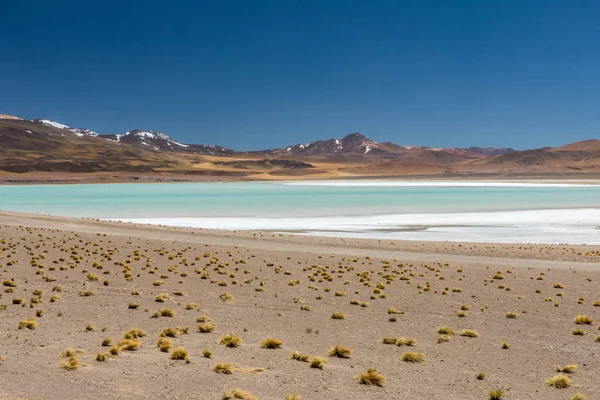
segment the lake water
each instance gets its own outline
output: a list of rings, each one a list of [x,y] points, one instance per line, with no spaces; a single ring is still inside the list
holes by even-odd
[[[600,186],[588,185],[487,183],[465,182],[319,181],[307,182],[201,183],[10,186],[0,186],[0,210],[80,217],[87,217],[149,223],[225,229],[257,229],[350,237],[362,237],[388,239],[443,240],[490,242],[565,243],[600,244]]]

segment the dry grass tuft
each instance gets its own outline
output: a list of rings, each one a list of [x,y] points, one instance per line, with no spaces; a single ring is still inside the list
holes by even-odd
[[[570,379],[567,375],[561,374],[559,374],[547,379],[546,379],[545,383],[550,386],[552,386],[556,388],[566,388],[570,386],[571,386],[572,382],[571,377]]]
[[[37,328],[37,323],[35,319],[35,318],[32,317],[24,320],[22,320],[20,321],[18,327],[20,329],[26,328],[32,330]]]
[[[235,299],[233,295],[229,293],[224,293],[219,296],[219,298],[224,302],[235,302]]]
[[[235,399],[244,400],[258,400],[258,398],[250,393],[242,389],[237,388],[229,391],[224,391],[222,394],[222,399],[225,400]]]
[[[86,364],[81,363],[79,359],[75,356],[71,356],[66,360],[64,360],[59,363],[59,367],[68,370],[75,370]]]
[[[459,334],[460,336],[467,337],[475,338],[479,336],[478,332],[475,331],[475,330],[463,329]]]
[[[312,357],[311,356],[306,354],[302,354],[297,351],[294,351],[291,355],[291,359],[303,362],[309,362]]]
[[[358,376],[354,378],[362,384],[382,387],[385,381],[385,377],[379,373],[377,369],[373,368],[370,368],[365,372],[362,373]]]
[[[499,400],[503,397],[504,393],[505,392],[501,389],[494,389],[496,390],[492,390],[488,393],[489,397],[490,400]]]
[[[213,371],[217,373],[231,375],[229,374],[233,374],[234,370],[234,368],[233,364],[229,363],[218,363],[213,367]]]
[[[590,317],[585,315],[577,315],[574,319],[574,323],[577,324],[593,324],[594,320]]]
[[[569,399],[572,400],[587,400],[587,397],[581,393],[576,393]]]
[[[555,367],[555,371],[561,373],[573,373],[576,371],[577,367],[577,365],[573,364],[568,364],[570,365],[566,365],[563,367],[557,366]]]
[[[401,356],[401,360],[405,362],[417,363],[421,363],[425,362],[425,358],[424,354],[420,353],[412,352],[406,352]]]
[[[341,319],[345,319],[346,317],[346,315],[342,313],[334,313],[331,315],[331,319],[336,319],[340,320]]]
[[[228,335],[223,336],[220,338],[218,343],[227,347],[232,348],[236,348],[240,346],[243,342],[241,338],[235,335],[231,334],[226,334]]]
[[[139,340],[133,339],[124,339],[120,341],[119,341],[116,346],[117,347],[121,350],[128,351],[133,351],[137,350],[141,346],[141,342]]]
[[[157,343],[157,347],[163,352],[167,352],[173,347],[173,343],[172,340],[164,337],[163,337],[159,339]]]
[[[84,351],[79,349],[68,348],[63,351],[60,354],[61,357],[74,357],[78,355],[80,355],[84,353]]]
[[[108,352],[98,352],[96,357],[96,361],[101,362],[103,362],[111,358],[111,354]]]
[[[262,348],[269,349],[280,349],[284,342],[280,340],[273,338],[266,338],[268,339],[264,339],[260,344],[261,349]]]
[[[437,329],[437,333],[443,335],[454,335],[455,333],[454,329],[450,327],[444,326],[445,327],[440,327]]]
[[[130,328],[123,336],[124,339],[135,339],[148,336],[147,335],[147,333],[143,330],[139,328]]]
[[[323,357],[317,356],[313,356],[315,357],[312,357],[309,364],[311,369],[312,368],[319,369],[323,369],[324,364],[328,363],[327,362],[327,359]]]
[[[198,326],[197,331],[201,333],[210,333],[214,331],[215,330],[215,326],[213,324],[209,323],[205,323]]]
[[[170,357],[171,359],[176,360],[185,360],[188,364],[190,361],[188,352],[182,347],[177,347],[171,352]]]
[[[284,400],[302,400],[302,396],[301,398],[300,394],[294,393],[290,393],[292,394],[286,394]]]
[[[330,349],[327,355],[330,357],[345,358],[351,358],[351,356],[352,350],[346,347],[342,346],[338,344],[336,345]]]
[[[400,337],[396,339],[396,345],[399,346],[412,346],[416,345],[417,342],[416,339],[401,337]]]

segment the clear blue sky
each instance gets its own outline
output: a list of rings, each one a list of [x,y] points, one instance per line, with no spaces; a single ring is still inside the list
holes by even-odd
[[[498,0],[404,1],[364,0],[124,1],[6,0],[1,4],[0,112],[31,118],[40,117],[109,134],[137,128],[160,130],[183,142],[214,143],[239,150],[278,147],[359,131],[377,141],[434,146],[485,146],[530,148],[600,137],[600,0]]]

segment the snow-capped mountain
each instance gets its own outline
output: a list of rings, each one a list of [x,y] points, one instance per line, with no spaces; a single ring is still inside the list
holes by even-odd
[[[166,134],[161,132],[148,130],[135,130],[117,134],[113,134],[99,135],[98,137],[116,142],[146,147],[155,150],[187,152],[200,154],[221,155],[236,153],[234,151],[220,146],[210,145],[184,144],[176,141]]]
[[[415,158],[442,159],[446,160],[455,159],[472,159],[479,158],[485,154],[472,151],[468,149],[448,148],[432,148],[421,146],[402,146],[389,142],[383,142],[379,143],[372,140],[359,133],[352,133],[340,139],[334,138],[326,140],[310,142],[305,144],[298,144],[270,151],[271,154],[280,155],[321,156],[341,154],[359,154],[371,156],[375,155],[393,157],[403,156],[406,158]]]
[[[34,119],[29,121],[36,124],[41,124],[74,133],[76,135],[80,137],[89,136],[98,136],[97,133],[88,129],[80,128],[72,128],[64,124],[59,123],[51,120],[45,119]]]

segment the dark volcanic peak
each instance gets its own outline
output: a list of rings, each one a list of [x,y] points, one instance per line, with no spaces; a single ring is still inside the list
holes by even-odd
[[[352,133],[340,139],[336,138],[331,138],[327,140],[316,141],[305,144],[298,144],[282,149],[273,150],[271,154],[288,155],[301,155],[310,156],[329,155],[345,153],[361,153],[365,154],[378,147],[377,143],[359,133]]]

